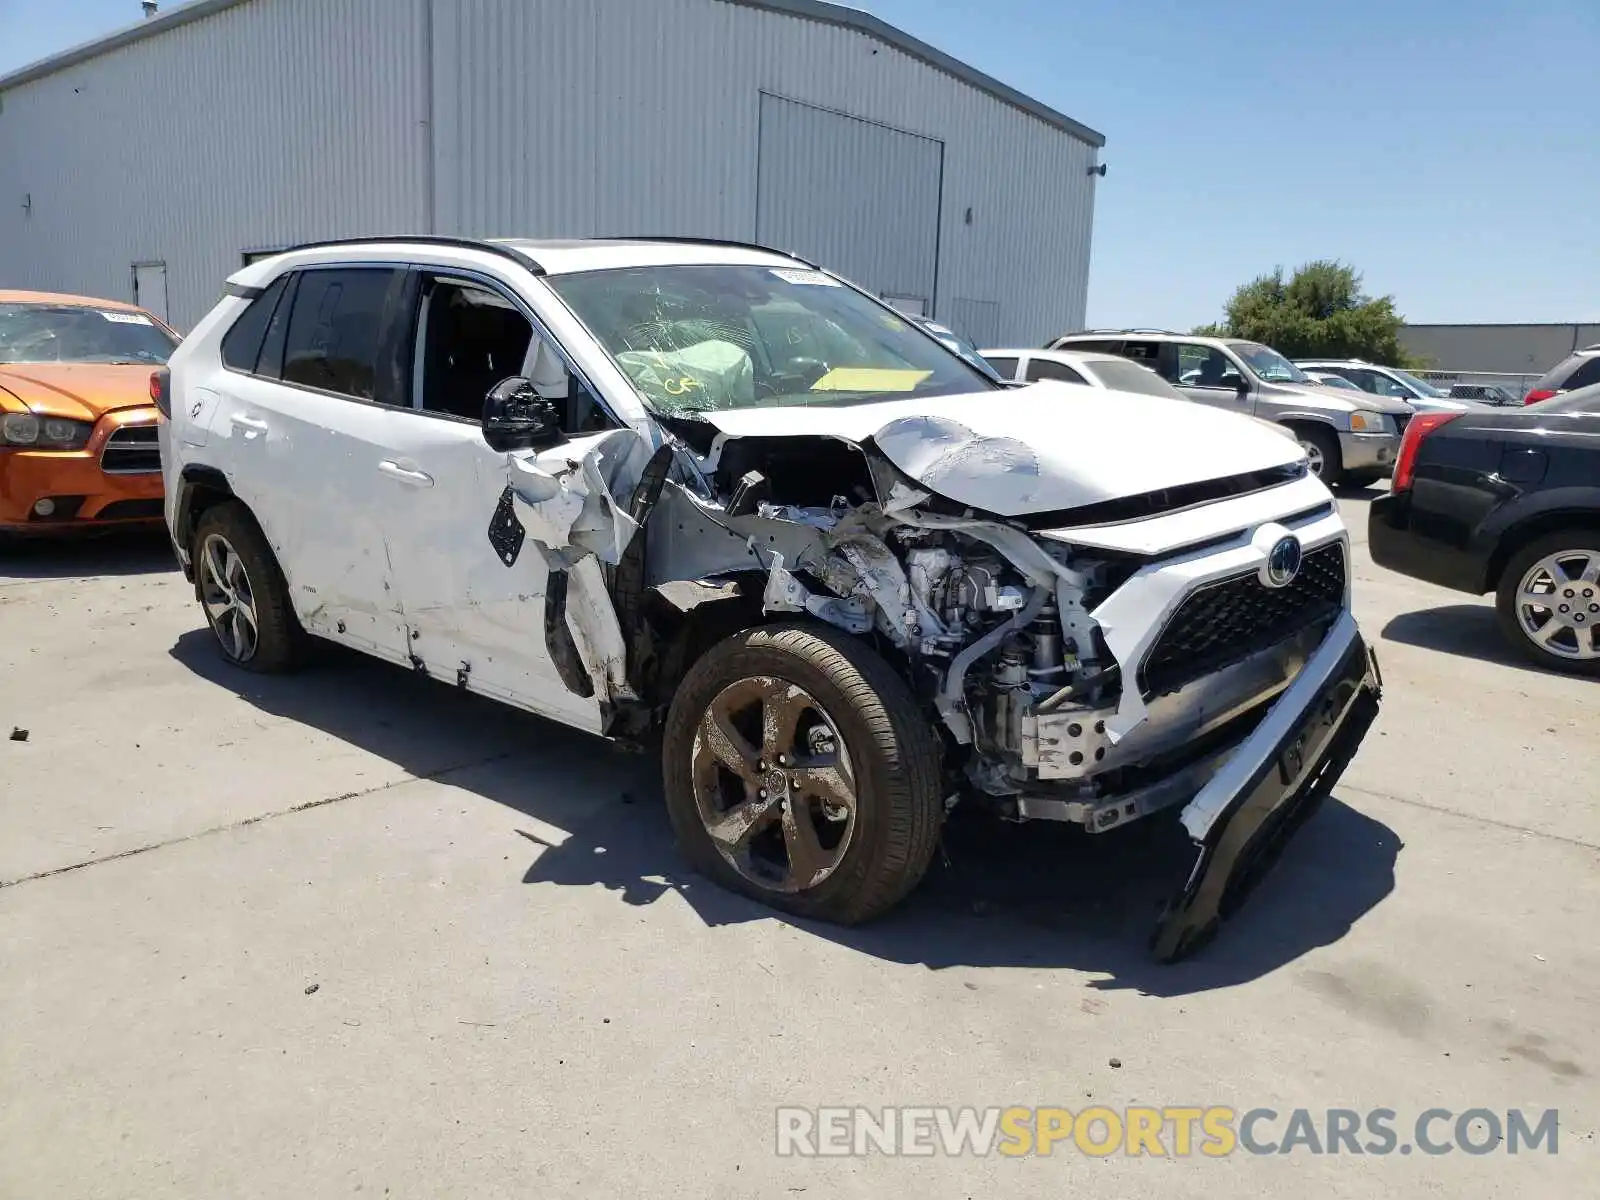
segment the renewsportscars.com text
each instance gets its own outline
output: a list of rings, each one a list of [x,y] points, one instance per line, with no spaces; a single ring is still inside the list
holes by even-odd
[[[1217,1158],[1235,1155],[1409,1155],[1558,1153],[1559,1110],[1428,1109],[1410,1118],[1386,1108],[1276,1109],[1185,1106],[1071,1109],[1013,1106],[1004,1108],[896,1107],[874,1109],[863,1107],[779,1108],[776,1113],[776,1152],[781,1156],[834,1157],[877,1155],[906,1156],[1047,1156],[1059,1152],[1094,1156],[1198,1157]]]

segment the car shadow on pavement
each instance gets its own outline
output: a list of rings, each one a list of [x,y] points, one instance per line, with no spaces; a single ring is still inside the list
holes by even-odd
[[[1403,613],[1391,619],[1381,631],[1381,637],[1385,640],[1469,658],[1538,674],[1555,675],[1559,673],[1545,669],[1518,654],[1506,641],[1499,627],[1495,610],[1489,605],[1457,604],[1425,610]]]
[[[149,529],[123,530],[97,534],[71,533],[58,537],[0,537],[0,583],[6,582],[147,574],[179,569],[170,540],[163,527]]]
[[[603,887],[630,905],[647,905],[675,892],[708,927],[777,919],[867,956],[931,968],[1069,968],[1101,976],[1089,986],[1174,997],[1246,982],[1337,940],[1392,890],[1400,840],[1388,827],[1332,799],[1289,846],[1282,860],[1212,945],[1187,962],[1165,967],[1148,958],[1147,941],[1164,899],[1183,884],[1195,851],[1177,821],[1159,817],[1098,837],[1054,823],[1007,824],[959,808],[947,823],[939,852],[923,883],[899,908],[875,922],[851,929],[781,916],[696,876],[679,859],[663,805],[655,755],[635,753],[361,655],[330,647],[310,670],[294,676],[250,676],[221,662],[206,630],[181,636],[171,654],[193,670],[263,711],[324,732],[420,776],[472,792],[532,820],[511,819],[506,828],[511,863],[524,863],[522,883],[544,886]]]

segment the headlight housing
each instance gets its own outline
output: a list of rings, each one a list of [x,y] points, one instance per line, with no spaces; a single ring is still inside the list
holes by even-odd
[[[1358,411],[1352,413],[1350,417],[1350,427],[1353,432],[1362,433],[1392,433],[1396,430],[1390,418],[1385,414],[1362,412]]]
[[[29,413],[9,413],[0,418],[0,447],[52,450],[79,450],[86,445],[94,428],[93,423]]]

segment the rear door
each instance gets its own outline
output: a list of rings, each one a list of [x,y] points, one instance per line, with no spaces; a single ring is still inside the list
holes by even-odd
[[[395,415],[383,402],[392,398],[398,382],[387,368],[384,343],[406,274],[391,267],[333,266],[302,269],[287,285],[270,321],[258,354],[235,357],[219,380],[209,435],[216,460],[225,463],[233,488],[262,524],[287,579],[297,614],[307,630],[398,662],[409,662],[408,639],[391,583],[380,464],[388,457]]]
[[[503,281],[468,273],[419,269],[402,335],[408,392],[404,409],[391,414],[396,423],[384,473],[382,514],[399,602],[417,662],[431,675],[596,732],[603,721],[594,678],[585,664],[612,652],[615,680],[624,674],[620,640],[598,562],[591,554],[579,566],[540,538],[556,539],[565,529],[539,521],[540,495],[558,506],[565,495],[560,482],[598,448],[609,467],[627,456],[638,436],[612,419],[533,317],[530,310]],[[564,440],[540,451],[495,452],[484,440],[481,417],[486,395],[498,382],[517,375],[528,379],[563,411]]]

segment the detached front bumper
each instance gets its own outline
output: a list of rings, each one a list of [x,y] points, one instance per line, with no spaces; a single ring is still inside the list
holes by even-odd
[[[1166,909],[1151,941],[1157,959],[1171,963],[1192,954],[1209,940],[1277,860],[1288,841],[1331,792],[1375,719],[1381,694],[1381,674],[1349,611],[1342,615],[1304,669],[1210,781],[1184,809],[1180,817],[1200,850],[1182,894]]]

